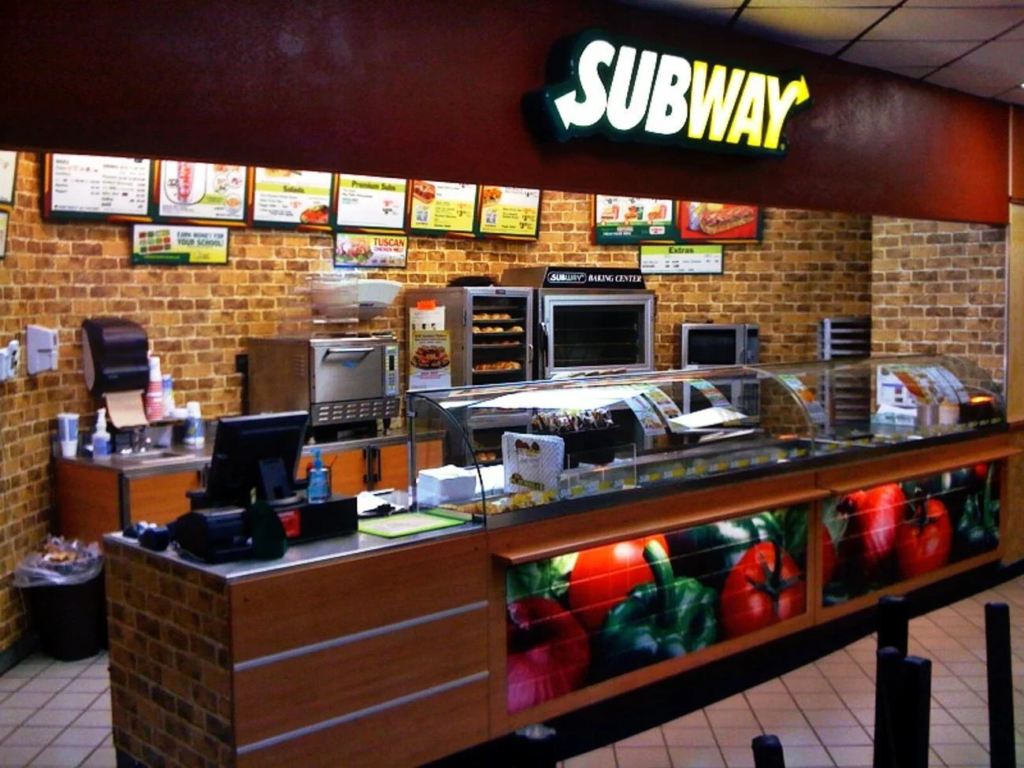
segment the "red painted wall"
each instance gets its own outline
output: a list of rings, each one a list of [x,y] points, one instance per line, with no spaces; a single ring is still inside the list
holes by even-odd
[[[1008,107],[674,18],[600,0],[486,0],[476,3],[393,0],[282,3],[278,0],[141,3],[124,0],[39,1],[5,4],[0,30],[0,146],[149,155],[521,185],[577,191],[641,194],[1004,224],[1007,217]],[[518,109],[522,94],[543,84],[547,52],[558,37],[598,26],[717,60],[734,59],[773,69],[803,68],[816,104],[788,124],[789,156],[784,159],[749,159],[588,139],[561,145],[538,145]]]

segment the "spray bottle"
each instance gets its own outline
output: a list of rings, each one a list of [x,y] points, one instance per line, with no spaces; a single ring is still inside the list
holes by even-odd
[[[97,417],[96,426],[92,437],[93,459],[99,459],[108,458],[110,455],[110,435],[107,430],[106,415],[106,408],[100,408],[97,412]]]

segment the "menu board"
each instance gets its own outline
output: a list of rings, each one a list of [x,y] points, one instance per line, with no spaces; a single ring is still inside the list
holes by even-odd
[[[361,231],[390,230],[402,230],[405,222],[406,208],[407,180],[399,178],[368,176],[349,174],[337,174],[335,182],[335,213],[336,225],[339,229]]]
[[[222,265],[228,263],[228,228],[221,227],[147,225],[135,225],[133,233],[132,264],[177,265]]]
[[[485,185],[480,187],[477,223],[477,233],[483,237],[522,240],[528,239],[535,240],[539,237],[539,213],[541,201],[541,191],[537,189]]]
[[[44,217],[51,218],[149,221],[150,185],[154,165],[149,159],[54,153],[46,156],[44,174]]]
[[[0,151],[0,205],[11,205],[14,201],[14,195],[17,164],[17,151]]]
[[[197,223],[209,222],[240,225],[244,224],[246,216],[245,195],[248,172],[246,166],[200,163],[181,161],[157,161],[157,210],[159,218],[163,220]]]
[[[257,167],[252,169],[249,199],[253,226],[271,226],[279,228],[329,229],[330,210],[333,174],[329,172],[299,171],[284,169]]]
[[[695,244],[691,245],[673,244],[648,244],[639,246],[640,256],[640,270],[645,274],[723,274],[723,246],[719,244]]]
[[[6,252],[6,244],[9,220],[9,213],[0,210],[0,259],[4,259]]]
[[[665,199],[594,195],[594,242],[598,245],[638,244],[644,242],[675,242],[679,235],[675,219],[675,206],[673,200]]]
[[[402,268],[406,266],[408,247],[408,237],[397,234],[355,234],[337,233],[333,263],[334,267],[363,267]]]
[[[747,242],[760,240],[762,235],[762,218],[760,208],[755,206],[700,202],[682,201],[679,205],[679,224],[681,239],[685,241],[740,241]]]
[[[419,180],[411,180],[410,184],[409,205],[409,230],[415,233],[441,235],[450,234],[471,236],[474,232],[476,204],[477,200],[477,186],[473,184],[453,183]]]

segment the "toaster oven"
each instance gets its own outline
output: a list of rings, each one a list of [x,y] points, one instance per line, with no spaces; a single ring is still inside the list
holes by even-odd
[[[312,426],[346,425],[380,419],[389,420],[400,413],[398,346],[394,336],[388,335],[346,335],[321,338],[299,337],[252,338],[248,340],[248,398],[250,413],[301,410],[309,411]]]

